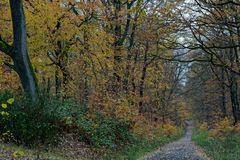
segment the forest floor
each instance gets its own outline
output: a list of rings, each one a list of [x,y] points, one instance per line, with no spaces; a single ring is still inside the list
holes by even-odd
[[[191,123],[190,124],[187,128],[185,136],[178,140],[168,144],[162,147],[156,151],[140,159],[147,160],[210,160],[202,150],[201,148],[200,148],[191,141],[193,129],[193,127]]]
[[[192,137],[193,127],[191,123],[189,124],[186,130],[186,134],[180,139],[167,144],[163,146],[155,152],[151,153],[148,155],[141,158],[139,159],[144,160],[210,160],[202,150],[201,148],[196,145],[191,141]],[[73,159],[83,159],[79,157],[77,158],[76,157],[77,156],[72,156],[72,155],[67,158],[63,155],[59,153],[52,154],[41,152],[36,153],[36,151],[31,151],[23,149],[25,148],[20,149],[19,147],[13,147],[4,145],[0,145],[0,159],[8,160],[13,159],[17,159],[22,160],[29,159],[50,160],[59,160],[72,159],[71,157],[75,157]],[[71,149],[67,148],[68,152],[71,152]],[[16,154],[16,158],[14,158],[14,154]],[[89,153],[89,150],[85,152]],[[134,158],[129,158],[132,159],[136,159]],[[119,156],[116,160],[119,158],[120,160]],[[63,154],[66,153],[65,151]]]

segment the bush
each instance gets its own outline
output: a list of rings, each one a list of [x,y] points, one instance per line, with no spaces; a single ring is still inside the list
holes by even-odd
[[[177,127],[170,121],[166,122],[165,124],[161,124],[158,122],[153,122],[149,121],[146,117],[142,116],[137,116],[134,124],[133,125],[133,129],[132,129],[134,134],[136,135],[145,137],[149,139],[152,139],[156,137],[163,136],[170,136],[176,134],[177,130]]]
[[[6,141],[14,139],[13,134],[9,131],[7,126],[5,125],[8,123],[10,114],[9,115],[9,111],[13,105],[13,104],[15,100],[12,98],[9,99],[5,102],[0,104],[0,132],[1,130],[0,138],[1,140]]]
[[[43,99],[40,99],[38,103],[34,104],[27,98],[26,97],[22,97],[17,100],[15,104],[9,107],[8,106],[8,111],[9,115],[4,117],[2,115],[1,120],[2,124],[1,133],[3,134],[7,132],[11,133],[14,138],[11,140],[13,140],[19,144],[32,145],[40,143],[42,144],[47,143],[53,143],[55,139],[57,132],[57,127],[54,123],[54,121],[58,118],[53,114],[49,112],[48,111],[48,104],[47,106],[48,101],[44,101]]]
[[[17,97],[14,105],[10,105],[5,108],[5,105],[1,108],[0,113],[4,113],[4,116],[0,116],[0,133],[5,136],[4,140],[9,141],[13,141],[19,144],[24,144],[30,146],[38,144],[54,144],[57,140],[57,136],[59,132],[69,132],[74,133],[82,140],[96,147],[104,146],[107,147],[112,147],[120,143],[128,142],[131,138],[130,127],[132,126],[127,121],[114,117],[100,115],[99,112],[91,113],[91,116],[96,118],[89,118],[87,112],[87,108],[71,101],[62,102],[56,98],[49,96],[45,94],[41,94],[38,102],[33,104],[27,97]],[[5,104],[7,99],[11,97],[11,94],[0,94],[0,101]]]
[[[85,132],[80,135],[83,139],[87,138],[90,144],[96,147],[104,146],[107,147],[113,147],[117,144],[121,142],[122,143],[129,141],[131,138],[130,130],[130,126],[127,124],[116,119],[107,117],[99,117],[93,122],[89,121],[86,119],[82,118],[77,121],[77,124],[81,131]]]
[[[224,119],[215,124],[213,129],[210,132],[210,136],[213,137],[223,138],[225,136],[232,133],[233,131],[233,126],[231,124],[230,120],[228,118],[224,118]]]
[[[170,136],[176,134],[177,130],[177,128],[173,125],[169,123],[165,124],[163,126],[163,134],[166,136]]]
[[[13,141],[19,144],[24,144],[29,146],[37,144],[54,144],[57,139],[57,134],[61,127],[60,122],[68,117],[79,116],[83,113],[84,107],[79,106],[72,102],[63,102],[54,97],[52,97],[42,92],[39,97],[39,101],[33,104],[29,99],[24,96],[16,98],[16,102],[13,104],[8,104],[7,108],[1,107],[0,112],[1,113],[5,114],[5,116],[0,116],[0,132],[2,135],[2,139],[9,141]],[[13,96],[9,93],[2,93],[0,96],[0,103],[7,104],[6,100]]]
[[[205,122],[203,123],[198,127],[202,130],[208,130],[209,127],[207,123]]]
[[[193,133],[193,138],[192,138],[197,144],[201,146],[210,157],[210,158],[218,160],[239,160],[240,152],[240,135],[235,133],[230,133],[222,138],[216,137],[210,137],[210,135],[209,131],[200,129],[196,129]]]

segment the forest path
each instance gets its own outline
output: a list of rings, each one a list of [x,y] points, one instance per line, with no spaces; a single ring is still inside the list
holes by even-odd
[[[193,128],[192,122],[188,122],[188,125],[186,133],[184,137],[178,140],[168,144],[162,147],[158,150],[152,154],[148,156],[143,158],[145,160],[210,160],[201,150],[199,147],[194,144],[191,140],[192,136],[192,132]]]

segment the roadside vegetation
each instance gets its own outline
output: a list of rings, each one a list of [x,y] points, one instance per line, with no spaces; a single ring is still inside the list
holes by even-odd
[[[194,141],[200,146],[203,148],[207,155],[213,159],[214,160],[239,160],[240,158],[240,125],[232,126],[232,128],[229,119],[225,119],[219,122],[220,123],[215,124],[214,128],[209,129],[206,123],[201,125],[199,129],[195,129],[192,139]]]
[[[5,150],[7,154],[4,156],[20,157],[49,156],[50,158],[56,156],[67,159],[76,158],[86,158],[91,159],[97,156],[98,158],[107,159],[136,159],[149,152],[154,150],[160,146],[176,139],[182,136],[183,132],[182,128],[177,128],[169,122],[161,125],[158,123],[151,123],[142,116],[135,114],[129,115],[128,119],[116,119],[116,115],[110,116],[105,116],[95,113],[91,113],[82,105],[77,104],[72,101],[67,101],[63,103],[56,98],[50,96],[45,93],[39,96],[39,101],[33,105],[29,99],[23,96],[14,99],[12,94],[5,92],[0,95],[1,107],[1,114],[0,118],[2,127],[0,131],[2,143],[9,144],[8,146],[3,144],[1,150]],[[72,149],[66,150],[61,150],[61,148],[72,146],[77,148],[80,143],[85,143],[77,150],[86,150],[86,153],[80,153],[76,150],[72,150],[73,154],[66,153]],[[21,145],[23,149],[18,150],[14,149],[14,144]],[[65,135],[71,135],[71,139],[69,140]],[[26,147],[34,149],[33,151],[29,151]],[[141,121],[134,122],[137,117]]]
[[[138,159],[156,150],[165,144],[178,139],[183,136],[184,132],[184,130],[180,128],[175,133],[168,136],[160,136],[150,139],[148,139],[140,137],[137,138],[130,143],[126,145],[124,145],[118,148],[109,150],[106,153],[106,154],[103,159],[109,160],[114,159],[118,159],[131,160]]]

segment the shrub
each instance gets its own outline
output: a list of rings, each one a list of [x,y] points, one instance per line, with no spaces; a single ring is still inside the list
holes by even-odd
[[[215,124],[214,128],[210,131],[210,136],[213,137],[217,137],[221,138],[228,134],[230,134],[233,130],[233,128],[229,119],[228,118],[224,118],[224,119]]]
[[[41,99],[40,99],[38,103],[34,104],[28,99],[26,97],[22,97],[16,101],[16,104],[9,109],[9,114],[8,119],[4,122],[5,130],[8,130],[13,136],[15,141],[19,144],[32,145],[40,143],[42,144],[45,143],[50,143],[54,142],[56,134],[57,134],[57,126],[53,123],[56,119],[55,114],[52,114],[48,112],[48,108],[47,103]]]
[[[177,128],[173,125],[169,123],[165,124],[163,126],[163,133],[165,136],[169,136],[175,134],[177,132]]]
[[[88,140],[90,144],[96,147],[104,146],[107,147],[112,147],[121,142],[122,143],[129,141],[131,137],[129,124],[122,122],[117,119],[106,117],[99,117],[93,122],[94,121],[89,121],[83,118],[79,119],[77,122],[80,129],[82,138],[84,139],[84,138]]]
[[[10,130],[9,132],[7,125],[6,127],[7,122],[8,123],[10,115],[9,113],[9,109],[10,111],[12,106],[13,108],[13,104],[15,100],[12,98],[9,99],[5,102],[1,103],[0,110],[0,128],[1,126],[0,131],[1,131],[0,138],[1,140],[6,141],[13,140],[14,138],[14,137]]]
[[[208,128],[209,128],[207,123],[205,122],[203,123],[198,127],[202,130],[208,130]]]
[[[2,112],[5,116],[0,117],[1,123],[0,133],[6,135],[8,132],[8,137],[6,136],[5,140],[17,142],[19,144],[24,144],[30,146],[38,144],[54,144],[57,140],[57,136],[59,132],[68,132],[75,133],[82,140],[96,147],[104,146],[107,147],[114,146],[117,144],[127,142],[131,139],[131,134],[130,132],[131,126],[127,119],[121,118],[115,116],[111,116],[103,115],[99,112],[95,112],[91,113],[91,116],[88,116],[87,108],[78,104],[77,104],[70,100],[65,102],[64,103],[56,98],[49,96],[45,94],[41,94],[38,102],[33,104],[28,98],[24,97],[25,96],[16,98],[16,103],[10,107],[5,106],[5,101],[2,101],[4,104],[1,108],[7,110],[7,112]],[[6,94],[2,97],[0,93],[0,98],[5,99],[10,96]],[[7,116],[4,114],[8,114]],[[1,109],[0,112],[1,115]]]
[[[139,136],[141,136],[145,137],[149,139],[152,139],[156,137],[163,136],[170,136],[176,134],[177,130],[177,129],[170,121],[162,125],[158,122],[153,122],[149,121],[146,117],[142,116],[138,115],[140,116],[136,116],[135,122],[133,126],[133,133]]]
[[[240,150],[240,135],[235,133],[231,133],[227,135],[224,135],[223,138],[215,137],[209,137],[209,131],[205,130],[197,129],[193,131],[193,138],[192,138],[197,144],[201,146],[210,157],[210,158],[218,160],[239,160]]]
[[[157,124],[150,123],[150,122],[147,118],[142,115],[139,115],[135,117],[134,122],[132,128],[132,132],[136,135],[150,138],[154,138],[154,131],[156,127],[159,132],[162,129],[159,129],[159,125],[155,126]]]
[[[40,92],[39,101],[33,104],[27,97],[23,96],[16,98],[16,102],[14,104],[7,104],[7,99],[10,103],[12,99],[8,99],[8,98],[13,96],[8,93],[4,93],[0,95],[0,99],[3,104],[1,107],[0,111],[4,116],[0,116],[0,133],[5,136],[1,138],[6,141],[13,141],[19,144],[24,144],[30,146],[38,144],[52,144],[56,142],[57,138],[57,134],[60,128],[59,122],[60,122],[66,117],[74,116],[79,115],[83,108],[71,102],[66,102],[62,103],[61,101],[56,98]]]

